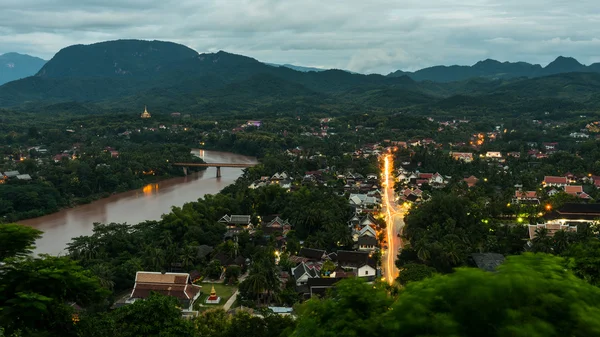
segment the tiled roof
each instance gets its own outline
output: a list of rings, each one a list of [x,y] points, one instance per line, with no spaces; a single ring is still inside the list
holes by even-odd
[[[567,177],[549,176],[545,176],[544,179],[544,183],[549,184],[565,184],[565,186],[568,182],[568,181]]]
[[[323,256],[325,254],[325,250],[314,249],[308,248],[302,248],[298,254],[299,256],[311,259],[315,259],[320,260]]]
[[[130,298],[145,298],[149,296],[151,292],[156,292],[168,296],[170,296],[186,300],[192,299],[200,292],[201,287],[189,283],[189,274],[185,273],[164,273],[164,274],[156,272],[137,272],[135,285]]]

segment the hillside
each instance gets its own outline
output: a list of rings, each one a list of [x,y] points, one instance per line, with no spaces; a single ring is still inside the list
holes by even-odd
[[[63,105],[87,113],[104,108],[115,111],[148,105],[165,109],[203,113],[268,112],[297,111],[299,106],[305,111],[330,111],[341,114],[348,110],[396,111],[403,108],[416,112],[508,113],[547,110],[581,111],[598,107],[600,100],[600,73],[581,72],[600,68],[597,63],[587,67],[571,58],[560,57],[546,67],[524,63],[502,63],[492,60],[481,61],[471,67],[454,66],[429,68],[415,73],[398,72],[392,76],[354,74],[343,70],[297,71],[284,66],[276,67],[265,64],[253,58],[224,52],[199,54],[187,47],[168,42],[152,41],[120,40],[87,45],[70,46],[60,51],[36,75],[0,85],[0,107],[20,107],[27,111],[44,109],[50,104],[52,112]],[[432,77],[439,81],[423,80]],[[448,82],[458,77],[463,80]],[[545,72],[551,75],[537,76]]]
[[[50,78],[83,77],[112,77],[135,76],[147,76],[160,70],[160,68],[168,64],[191,58],[197,55],[197,52],[185,46],[169,42],[155,41],[125,40],[119,40],[86,45],[73,45],[59,51],[36,75],[37,77]]]
[[[0,85],[12,81],[34,75],[39,71],[46,62],[45,60],[28,55],[16,53],[7,53],[0,56]]]
[[[0,86],[0,106],[17,106],[27,102],[46,101],[54,102],[69,101],[102,101],[141,95],[146,92],[160,92],[164,89],[163,95],[172,95],[172,99],[181,99],[181,92],[200,97],[208,95],[226,85],[248,80],[258,75],[270,75],[313,91],[326,93],[339,92],[358,87],[397,86],[414,86],[415,82],[407,77],[391,78],[379,75],[361,75],[339,70],[330,70],[319,72],[300,72],[284,67],[274,67],[266,65],[252,58],[223,52],[200,54],[186,47],[167,42],[153,41],[119,40],[87,45],[79,45],[68,47],[60,51],[34,76]]]
[[[600,72],[600,64],[596,63],[589,66],[583,65],[573,58],[560,56],[545,67],[535,64],[531,64],[524,62],[501,62],[490,59],[478,62],[471,66],[461,66],[457,65],[449,66],[437,66],[425,68],[414,72],[407,72],[399,70],[386,75],[389,77],[408,76],[417,81],[452,82],[457,81],[461,81],[478,77],[492,79],[509,79],[523,77],[529,78],[546,76],[563,73],[576,72]]]

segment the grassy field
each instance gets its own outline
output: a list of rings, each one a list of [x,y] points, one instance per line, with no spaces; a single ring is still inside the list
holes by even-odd
[[[207,308],[215,308],[222,307],[232,295],[236,291],[237,287],[233,286],[224,285],[220,283],[201,283],[203,293],[198,300],[194,304],[195,309],[199,311],[203,311]],[[217,295],[222,298],[219,304],[206,304],[205,301],[210,294],[211,289],[213,284]]]

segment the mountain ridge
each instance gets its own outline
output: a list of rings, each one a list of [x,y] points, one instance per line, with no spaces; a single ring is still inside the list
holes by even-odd
[[[47,61],[34,56],[13,52],[10,52],[0,55],[0,85],[11,81],[16,80],[30,76],[38,72]]]
[[[91,111],[101,105],[117,110],[127,106],[139,106],[147,104],[185,111],[273,111],[301,106],[305,109],[319,111],[325,106],[355,110],[387,109],[434,110],[464,107],[473,110],[500,111],[506,107],[525,106],[529,109],[538,110],[555,102],[564,107],[597,106],[600,96],[600,73],[576,72],[580,70],[600,69],[600,63],[586,67],[573,58],[560,57],[546,67],[520,62],[500,62],[490,59],[482,60],[471,66],[430,67],[428,72],[445,71],[443,81],[417,80],[407,72],[398,72],[393,76],[355,74],[337,69],[302,72],[284,66],[274,67],[247,56],[233,54],[223,51],[200,54],[185,46],[163,41],[117,40],[88,45],[70,46],[58,52],[36,75],[13,81],[0,86],[0,107],[17,107],[28,108],[51,104],[55,107],[63,103],[76,107],[89,104],[94,107],[83,112]],[[516,74],[539,74],[540,70],[553,74],[545,76],[529,76],[510,77]],[[450,81],[453,76],[462,76],[460,81]],[[486,76],[491,72],[503,76]]]
[[[506,79],[524,77],[530,78],[547,76],[561,73],[578,72],[600,72],[600,63],[594,63],[588,66],[582,64],[574,58],[570,57],[559,56],[545,67],[538,64],[532,64],[525,62],[502,62],[489,58],[485,60],[479,61],[471,66],[457,65],[446,66],[441,65],[424,68],[413,72],[398,70],[385,75],[389,77],[404,76],[408,76],[417,81],[450,82],[460,81],[478,77],[493,79]]]

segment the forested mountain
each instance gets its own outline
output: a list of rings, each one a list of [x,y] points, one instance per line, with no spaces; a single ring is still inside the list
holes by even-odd
[[[478,62],[472,66],[437,66],[425,68],[414,72],[406,72],[399,70],[388,74],[389,77],[404,76],[408,76],[417,81],[451,82],[464,80],[479,77],[494,79],[504,79],[524,77],[539,77],[562,73],[577,72],[600,72],[600,63],[595,63],[588,66],[583,65],[573,58],[560,56],[545,67],[542,67],[538,64],[531,64],[524,62],[501,62],[490,59]]]
[[[120,40],[87,45],[76,45],[61,50],[34,76],[0,85],[0,107],[21,107],[30,111],[46,110],[47,105],[75,101],[84,114],[102,109],[108,111],[121,111],[125,107],[138,108],[148,104],[155,110],[201,113],[321,111],[337,112],[405,109],[419,113],[435,111],[493,113],[565,109],[578,111],[597,107],[600,96],[600,75],[593,72],[600,70],[600,65],[596,64],[587,67],[571,58],[560,57],[546,67],[524,63],[502,63],[492,60],[481,61],[471,67],[433,67],[413,73],[397,73],[388,76],[354,74],[343,70],[297,71],[284,66],[274,67],[249,57],[222,52],[199,54],[190,48],[169,42],[129,40]],[[439,81],[416,81],[434,76]],[[464,80],[447,82],[458,77]]]
[[[31,76],[38,72],[46,62],[46,61],[40,58],[18,53],[7,53],[0,56],[0,85],[15,80]]]

